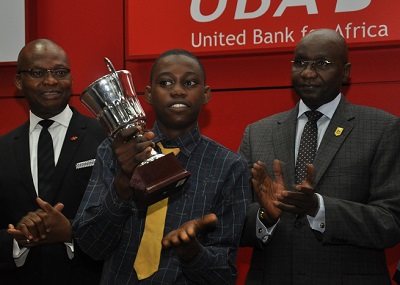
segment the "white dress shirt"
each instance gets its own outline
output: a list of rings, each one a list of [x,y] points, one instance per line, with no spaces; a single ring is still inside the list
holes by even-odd
[[[318,148],[326,131],[331,120],[339,104],[341,97],[341,93],[331,101],[319,107],[317,111],[321,112],[323,115],[317,122],[318,131],[317,144],[317,148]],[[297,160],[298,152],[300,144],[301,136],[305,125],[308,120],[305,112],[312,110],[300,99],[299,106],[299,110],[297,118],[297,124],[295,140],[295,161]],[[311,228],[318,231],[322,233],[324,232],[326,227],[325,218],[325,210],[323,197],[320,194],[316,193],[318,198],[319,208],[317,213],[315,217],[307,216],[307,218]],[[256,236],[264,242],[267,242],[268,238],[272,233],[279,221],[274,225],[272,227],[266,228],[259,218],[259,215],[257,215],[256,226]]]
[[[73,113],[68,104],[63,111],[55,116],[49,119],[55,121],[48,129],[53,141],[55,165],[57,164],[66,134]],[[38,183],[37,160],[37,150],[39,137],[42,127],[39,123],[43,119],[37,116],[30,111],[29,116],[29,137],[30,159],[32,177],[36,192],[38,195]],[[24,247],[20,248],[16,240],[14,238],[13,247],[13,257],[17,267],[23,266],[30,249]],[[72,259],[74,250],[73,243],[65,243],[67,248],[67,252],[70,259]]]

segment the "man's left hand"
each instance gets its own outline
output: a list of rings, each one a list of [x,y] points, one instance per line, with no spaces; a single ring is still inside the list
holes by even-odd
[[[310,216],[315,217],[319,207],[318,202],[318,198],[316,194],[313,186],[314,182],[315,172],[314,168],[312,164],[307,164],[307,172],[306,179],[300,184],[295,186],[296,192],[286,191],[282,191],[278,196],[279,202],[276,202],[276,206],[283,211],[298,214],[305,214]]]

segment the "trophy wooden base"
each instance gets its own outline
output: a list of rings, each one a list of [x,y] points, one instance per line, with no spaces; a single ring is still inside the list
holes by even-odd
[[[139,208],[144,208],[176,193],[182,189],[191,173],[183,169],[173,153],[170,153],[146,164],[136,167],[130,181],[130,185],[133,189],[135,196],[137,199],[137,204]]]

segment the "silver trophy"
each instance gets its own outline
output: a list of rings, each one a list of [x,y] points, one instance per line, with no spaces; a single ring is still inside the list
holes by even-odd
[[[100,122],[109,135],[113,137],[121,130],[134,126],[141,126],[143,130],[146,125],[146,116],[136,94],[131,74],[129,71],[125,70],[116,71],[108,58],[104,58],[108,69],[110,73],[96,80],[85,89],[80,98],[81,102],[91,111]],[[173,154],[164,155],[152,150],[152,156],[136,168],[131,179],[130,184],[135,193],[139,207],[144,207],[170,196],[182,189],[187,180],[190,175],[189,171],[184,170]]]

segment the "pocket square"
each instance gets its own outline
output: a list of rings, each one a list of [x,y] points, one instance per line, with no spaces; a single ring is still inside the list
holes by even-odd
[[[76,164],[76,169],[79,169],[93,166],[94,164],[96,159],[89,159],[91,160],[84,161],[77,163]]]

